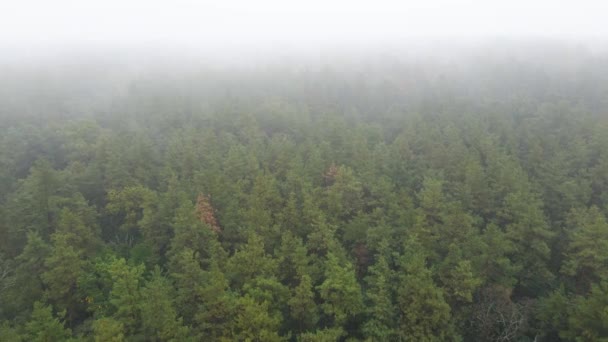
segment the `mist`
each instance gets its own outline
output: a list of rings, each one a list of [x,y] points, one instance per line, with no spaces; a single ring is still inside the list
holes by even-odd
[[[126,54],[132,49],[146,49],[147,53],[158,56],[196,53],[217,60],[236,60],[270,58],[303,53],[315,55],[346,47],[356,47],[367,50],[386,45],[398,47],[424,45],[434,42],[476,43],[490,39],[552,39],[567,40],[586,44],[591,48],[605,48],[605,38],[608,33],[604,20],[605,6],[600,1],[564,1],[557,5],[550,1],[511,1],[507,3],[500,1],[381,1],[377,3],[338,1],[312,1],[296,4],[273,0],[266,0],[253,3],[238,1],[215,2],[178,0],[170,3],[163,1],[98,1],[86,2],[63,0],[51,2],[28,0],[16,2],[6,2],[0,5],[0,48],[3,58],[13,57],[26,58],[63,55],[78,52],[98,53],[105,57],[110,54]]]
[[[500,1],[381,1],[377,3],[338,1],[310,1],[299,4],[268,0],[252,3],[237,1],[216,2],[179,0],[169,3],[162,1],[97,1],[87,2],[64,0],[52,2],[29,0],[0,4],[0,66],[8,73],[21,70],[56,70],[54,75],[96,69],[118,68],[121,78],[146,71],[182,72],[206,69],[227,71],[276,68],[301,69],[319,69],[327,66],[352,69],[400,64],[427,65],[429,69],[444,68],[467,68],[478,63],[484,64],[499,63],[509,60],[543,67],[547,65],[569,68],[583,64],[582,59],[603,58],[608,51],[608,28],[604,23],[604,4],[594,1],[565,1],[557,5],[550,1],[511,1],[507,3]]]

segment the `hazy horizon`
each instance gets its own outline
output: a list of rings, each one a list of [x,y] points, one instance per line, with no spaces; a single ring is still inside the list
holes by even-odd
[[[253,2],[235,1],[214,2],[210,1],[96,1],[88,2],[64,0],[50,2],[29,0],[0,3],[0,61],[13,63],[67,60],[144,60],[182,62],[186,60],[213,65],[250,65],[291,61],[319,61],[339,57],[343,59],[389,55],[444,59],[478,52],[508,55],[512,46],[534,50],[536,44],[555,44],[586,49],[591,53],[604,53],[608,47],[608,25],[604,24],[606,6],[598,1],[565,1],[558,4],[545,0],[532,2],[522,1],[457,1],[437,0],[421,2],[413,1],[348,2],[344,1],[292,3],[270,0]]]

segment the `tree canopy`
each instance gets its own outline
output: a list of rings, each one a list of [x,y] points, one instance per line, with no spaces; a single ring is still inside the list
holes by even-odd
[[[16,78],[0,81],[0,341],[608,341],[608,60],[579,54],[573,61],[556,66],[505,60],[454,66],[398,62],[352,67],[329,64],[323,67],[280,68],[234,72],[203,69],[145,71],[138,77],[91,74],[91,88],[77,90],[68,76],[46,75],[57,83],[23,90]]]

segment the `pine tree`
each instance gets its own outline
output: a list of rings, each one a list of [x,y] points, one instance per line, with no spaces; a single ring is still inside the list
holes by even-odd
[[[505,204],[501,214],[502,218],[506,223],[505,228],[506,236],[515,244],[516,252],[511,256],[516,265],[521,268],[518,277],[518,284],[521,290],[536,294],[545,289],[554,277],[548,267],[550,255],[549,241],[555,234],[550,231],[542,209],[542,201],[533,194],[520,191],[506,195]]]
[[[471,261],[466,259],[462,255],[463,253],[457,245],[453,244],[450,247],[450,251],[439,267],[439,278],[446,295],[446,299],[451,303],[453,308],[458,304],[469,303],[473,301],[473,295],[481,284],[482,280],[475,274]]]
[[[240,288],[246,283],[258,276],[270,277],[276,275],[277,264],[276,260],[266,253],[263,240],[260,236],[252,232],[249,236],[248,242],[238,250],[229,258],[227,265],[227,271],[232,283],[236,289]]]
[[[327,256],[325,269],[324,280],[321,285],[316,287],[322,300],[321,308],[328,320],[330,327],[339,327],[346,323],[348,320],[361,313],[363,306],[361,290],[360,286],[357,282],[352,264],[348,262],[341,266],[338,259],[330,252]]]
[[[210,228],[197,217],[195,205],[184,197],[180,202],[175,214],[172,226],[173,226],[174,235],[170,243],[168,255],[170,259],[175,253],[179,253],[185,249],[189,249],[195,253],[197,258],[202,261],[209,257],[211,241],[217,238]]]
[[[299,332],[310,330],[315,326],[319,318],[315,301],[315,295],[313,289],[313,285],[310,276],[305,274],[301,276],[299,285],[293,289],[293,294],[288,303],[289,305],[291,318],[295,321],[297,328]]]
[[[325,203],[328,215],[335,220],[347,220],[353,217],[355,213],[362,209],[363,203],[362,197],[363,193],[362,183],[356,178],[352,169],[345,166],[339,166],[336,171],[330,167],[329,174],[325,173],[326,181],[331,176],[331,185],[326,188],[325,199]]]
[[[268,311],[268,302],[259,303],[247,295],[238,300],[237,312],[234,324],[234,332],[232,336],[233,340],[260,342],[273,342],[286,341],[278,333],[281,322],[280,316],[276,315],[270,315]]]
[[[17,328],[10,325],[8,321],[5,321],[0,324],[0,341],[5,341],[20,342],[24,341],[24,337],[19,333]]]
[[[574,301],[572,310],[569,315],[568,322],[568,329],[560,333],[560,337],[579,341],[599,341],[603,342],[608,341],[608,284],[602,283],[593,285],[589,294],[587,297],[580,296]]]
[[[389,265],[385,255],[380,254],[376,256],[376,261],[369,269],[369,274],[365,279],[367,285],[366,296],[366,311],[368,319],[363,328],[364,335],[373,341],[383,341],[394,340],[396,337],[395,330],[397,319],[397,310],[394,304],[393,283],[395,276]],[[386,241],[383,243],[386,248]]]
[[[205,281],[205,274],[200,265],[195,252],[187,248],[185,248],[178,253],[172,256],[170,260],[169,274],[176,288],[175,301],[178,314],[185,319],[186,324],[191,324],[202,302],[201,286]]]
[[[405,248],[406,252],[399,259],[400,273],[399,285],[396,293],[399,319],[398,332],[399,338],[403,340],[428,341],[445,341],[457,339],[452,325],[450,306],[445,302],[443,291],[434,284],[431,271],[425,265],[426,260],[424,251],[419,243],[414,240],[409,240]]]
[[[68,316],[70,323],[76,319],[81,301],[78,297],[77,287],[79,278],[84,272],[85,263],[82,259],[82,252],[74,248],[69,242],[70,234],[60,232],[53,234],[53,251],[45,261],[47,271],[42,274],[42,278],[44,282],[48,287],[48,295],[58,308],[68,311]]]
[[[290,232],[288,231],[282,236],[280,248],[275,253],[278,259],[278,274],[282,283],[289,285],[291,287],[295,287],[300,281],[300,274],[308,274],[310,270],[310,257],[307,255],[308,251],[300,238],[295,236]]]
[[[7,222],[11,222],[8,227],[9,251],[11,255],[17,255],[26,242],[26,236],[28,232],[34,232],[46,240],[53,231],[55,223],[57,211],[57,204],[59,191],[62,186],[62,179],[56,170],[54,170],[50,162],[44,159],[38,159],[30,169],[29,176],[20,182],[17,190],[8,200],[6,206]]]
[[[48,342],[63,341],[68,339],[71,337],[71,333],[70,329],[66,329],[61,321],[53,315],[53,310],[51,306],[46,306],[39,302],[36,302],[30,319],[25,325],[26,339],[33,342]]]
[[[124,324],[119,321],[112,318],[103,317],[98,319],[94,321],[93,326],[93,334],[95,342],[122,342],[126,341],[124,333]]]
[[[473,260],[475,268],[479,270],[480,276],[484,279],[486,283],[495,284],[510,288],[515,285],[517,281],[516,276],[523,266],[514,264],[510,257],[515,251],[515,243],[506,237],[506,234],[499,229],[496,225],[490,223],[486,228],[481,237],[480,248],[480,255]]]
[[[603,280],[608,280],[608,224],[604,216],[596,206],[589,209],[576,209],[571,212],[568,221],[568,231],[569,235],[568,244],[565,251],[566,258],[564,261],[561,272],[576,279],[580,290],[584,292],[588,291],[592,282]]]
[[[44,292],[44,283],[42,279],[42,275],[47,269],[45,265],[45,261],[51,253],[52,249],[40,236],[38,233],[32,232],[27,234],[28,242],[20,255],[16,258],[16,262],[14,280],[14,285],[6,290],[6,296],[11,299],[3,310],[17,314],[21,312],[29,310],[33,305],[35,301],[42,300]]]
[[[234,325],[235,312],[238,306],[236,296],[230,292],[228,285],[228,281],[216,262],[212,260],[209,270],[203,274],[204,279],[197,291],[200,301],[199,309],[195,317],[195,321],[202,334],[202,339],[215,340],[228,336]]]
[[[178,318],[171,299],[172,297],[173,288],[166,278],[163,277],[158,266],[154,271],[151,278],[141,290],[141,301],[139,304],[139,309],[141,313],[142,332],[146,340],[171,341],[185,341],[188,337],[189,333],[189,329],[182,324],[182,319]]]
[[[109,270],[113,283],[109,301],[115,310],[113,317],[125,325],[125,335],[139,334],[141,323],[141,311],[140,304],[142,300],[140,287],[142,280],[142,275],[144,270],[143,266],[131,266],[126,263],[125,259],[116,259],[110,266]]]

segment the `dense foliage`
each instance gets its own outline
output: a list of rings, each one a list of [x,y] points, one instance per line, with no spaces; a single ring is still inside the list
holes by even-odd
[[[282,68],[236,72],[203,70],[146,71],[132,77],[119,77],[105,70],[17,71],[2,81],[0,112],[0,341],[15,341],[493,341],[608,341],[608,63],[605,59],[580,56],[570,63],[526,63],[510,59],[462,65],[419,65],[397,62],[356,67]]]

